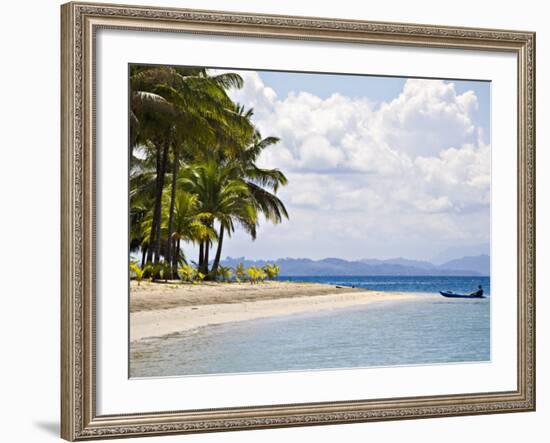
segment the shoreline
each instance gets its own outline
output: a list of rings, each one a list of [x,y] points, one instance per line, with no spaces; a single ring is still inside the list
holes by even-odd
[[[253,285],[246,283],[234,283],[228,284],[216,283],[195,285],[142,283],[139,287],[135,285],[131,286],[130,307],[130,343],[147,338],[159,337],[188,331],[206,326],[264,318],[330,310],[356,306],[364,306],[375,302],[411,299],[419,297],[418,293],[396,292],[387,292],[329,285],[316,283],[276,282],[271,281]]]

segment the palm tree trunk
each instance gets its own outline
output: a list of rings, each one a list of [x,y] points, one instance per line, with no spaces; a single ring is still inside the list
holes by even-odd
[[[159,180],[157,184],[155,199],[155,213],[157,220],[155,238],[155,242],[153,245],[155,255],[154,258],[154,264],[158,263],[160,259],[161,245],[161,219],[162,199],[162,195],[164,186],[167,160],[169,149],[169,140],[166,140],[164,145],[163,154],[160,166],[159,175]]]
[[[143,248],[142,249],[141,267],[142,270],[144,268],[146,259],[147,251],[147,249],[149,248],[145,247]]]
[[[156,227],[158,223],[156,207],[154,205],[153,217],[148,246],[147,256],[146,263],[152,263],[153,261],[154,248],[156,231],[157,231]],[[160,145],[156,143],[156,174],[155,189],[157,190],[159,187],[160,174],[161,164],[161,154]],[[154,204],[156,205],[156,199]]]
[[[202,271],[205,276],[207,276],[209,272],[208,265],[209,267],[209,256],[210,242],[208,239],[205,243],[204,248],[204,249],[203,270],[204,271]]]
[[[169,277],[171,280],[173,276],[172,255],[172,241],[174,218],[174,214],[176,191],[177,172],[178,166],[178,151],[176,146],[174,144],[174,155],[172,169],[172,182],[171,187],[170,206],[169,213],[168,234],[166,256],[166,260],[170,267],[169,273]]]
[[[204,243],[205,242],[201,241],[199,247],[199,256],[198,269],[201,273],[202,271],[203,264],[204,258]]]
[[[180,253],[180,239],[176,239],[178,240],[174,240],[172,255],[172,269],[173,275],[177,278],[178,261]]]
[[[222,224],[221,223],[219,232],[217,249],[215,257],[212,268],[212,273],[215,275],[219,266],[220,261],[224,235],[224,225]]]

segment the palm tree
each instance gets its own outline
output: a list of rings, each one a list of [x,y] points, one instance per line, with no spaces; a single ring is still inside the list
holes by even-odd
[[[256,235],[257,213],[247,186],[245,182],[237,177],[235,170],[236,166],[232,164],[223,165],[212,159],[199,164],[184,171],[180,178],[180,184],[186,191],[197,196],[198,200],[198,216],[204,225],[213,230],[215,220],[219,222],[220,230],[218,237],[218,246],[222,243],[225,231],[229,236],[234,232],[236,224],[240,224],[254,239]],[[206,275],[209,274],[209,252],[212,243],[211,239],[207,239],[199,244],[199,270]],[[217,270],[219,262],[219,255],[217,252],[213,270],[214,274]]]
[[[140,158],[135,157],[131,163],[130,176],[130,251],[135,252],[139,250],[142,256],[141,268],[145,267],[145,261],[149,243],[149,232],[146,233],[143,229],[143,224],[149,213],[154,194],[156,175],[154,167],[150,165],[148,157]]]
[[[259,213],[272,223],[279,223],[288,216],[285,206],[276,195],[279,187],[287,183],[286,177],[278,169],[262,169],[256,165],[263,150],[279,141],[276,137],[262,138],[252,123],[253,112],[235,104],[228,95],[228,89],[242,87],[242,78],[236,74],[211,75],[206,69],[157,66],[133,66],[130,71],[131,100],[130,105],[130,247],[132,251],[141,250],[142,258],[141,268],[158,269],[162,266],[166,277],[172,279],[185,256],[181,248],[181,240],[199,245],[199,272],[210,278],[218,272],[225,235],[230,236],[239,225],[255,239]],[[209,275],[210,250],[215,241],[217,247],[211,271]]]
[[[258,210],[270,221],[274,223],[280,223],[283,218],[288,218],[288,213],[283,203],[276,195],[278,189],[288,183],[286,176],[279,169],[265,169],[257,166],[257,162],[262,152],[267,148],[278,143],[281,139],[274,137],[262,138],[259,131],[255,131],[251,144],[246,147],[242,152],[239,158],[239,164],[241,169],[241,173],[245,180]]]
[[[172,243],[173,254],[170,261],[166,260],[171,264],[171,279],[179,264],[178,260],[183,252],[181,248],[181,241],[195,243],[207,241],[213,241],[216,237],[216,232],[201,222],[198,211],[198,196],[181,190],[175,193],[175,199],[171,199],[174,194],[174,190],[170,188],[165,194],[166,198],[163,201],[163,218],[169,220],[168,224],[172,226],[166,226],[166,232],[167,244]],[[172,219],[168,215],[169,211],[172,215]]]
[[[160,67],[152,66],[140,67],[132,66],[130,80],[132,91],[132,107],[130,116],[131,138],[132,148],[139,143],[150,142],[155,146],[156,176],[153,217],[147,262],[158,263],[161,253],[161,240],[160,236],[162,196],[170,149],[173,149],[172,186],[176,181],[178,165],[178,150],[180,142],[187,138],[199,143],[212,142],[214,136],[218,135],[220,127],[230,129],[235,126],[241,131],[247,126],[244,121],[235,111],[235,106],[226,93],[226,87],[242,87],[242,79],[237,74],[226,74],[210,77],[205,69]],[[170,261],[171,249],[169,245],[167,261]],[[176,195],[172,195],[173,202]]]
[[[288,218],[288,213],[283,203],[276,195],[279,187],[287,184],[287,178],[279,169],[264,169],[257,166],[257,160],[264,149],[279,142],[279,139],[275,137],[269,137],[262,139],[259,131],[255,131],[251,143],[242,150],[237,158],[233,163],[234,167],[231,170],[235,177],[239,177],[246,183],[250,197],[250,203],[252,203],[257,213],[261,213],[267,220],[275,224],[280,223],[283,218]],[[218,235],[218,243],[216,255],[212,266],[213,272],[218,268],[221,258],[221,253],[223,245],[225,225],[220,224]],[[252,114],[251,110],[246,114],[248,119]],[[252,238],[255,239],[255,230]]]
[[[132,163],[135,146],[140,146],[150,149],[154,153],[148,157],[155,159],[155,181],[153,222],[148,243],[147,262],[158,262],[160,254],[160,216],[162,192],[170,142],[170,136],[173,131],[173,123],[178,111],[177,107],[167,98],[162,95],[158,75],[163,69],[153,69],[149,67],[132,66],[130,75],[131,93],[130,126],[131,158]]]

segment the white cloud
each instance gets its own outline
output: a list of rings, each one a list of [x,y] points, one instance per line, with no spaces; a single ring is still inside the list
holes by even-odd
[[[426,156],[435,155],[445,148],[453,146],[461,146],[465,143],[473,142],[477,136],[472,118],[477,106],[477,99],[473,92],[457,95],[453,84],[435,80],[410,80],[406,82],[403,92],[395,99],[388,103],[383,104],[376,117],[374,130],[378,141],[386,142],[394,149],[408,154],[412,157],[420,155]]]
[[[253,71],[240,71],[239,73],[244,80],[243,88],[231,91],[231,94],[235,100],[243,104],[248,108],[254,108],[257,117],[261,120],[273,112],[273,107],[276,101],[276,93],[272,88],[265,86],[259,75]],[[227,72],[219,70],[215,72]]]
[[[317,134],[313,134],[304,137],[299,146],[299,156],[301,165],[306,168],[317,169],[321,169],[336,168],[343,161],[343,152],[338,148],[330,144],[330,142],[323,136]]]
[[[289,185],[281,190],[281,196],[289,208],[291,220],[277,227],[263,226],[256,245],[247,247],[244,240],[233,245],[237,248],[242,247],[244,251],[235,255],[262,256],[260,242],[279,251],[281,256],[290,255],[300,245],[304,252],[300,256],[334,256],[336,250],[342,257],[384,255],[384,251],[395,250],[395,255],[426,257],[458,242],[487,242],[489,233],[490,165],[490,147],[481,141],[481,131],[477,123],[478,99],[472,90],[458,95],[453,83],[434,80],[408,80],[399,96],[378,106],[366,98],[351,98],[336,93],[324,100],[307,92],[291,93],[286,97],[278,97],[273,89],[266,86],[257,72],[241,72],[246,83],[243,89],[232,92],[233,98],[248,107],[254,107],[254,119],[264,136],[272,135],[282,138],[280,143],[266,150],[260,161],[263,166],[280,168],[289,176]]]

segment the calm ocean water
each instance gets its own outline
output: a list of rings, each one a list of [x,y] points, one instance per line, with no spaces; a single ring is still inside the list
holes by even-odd
[[[490,277],[454,276],[362,276],[353,277],[346,276],[298,277],[293,277],[281,276],[278,280],[308,282],[316,282],[335,285],[350,286],[375,290],[388,291],[416,292],[437,293],[443,290],[448,290],[459,293],[470,293],[477,289],[477,285],[482,285],[486,295],[490,294]]]
[[[151,339],[132,345],[130,370],[132,377],[171,376],[362,367],[490,361],[490,298],[471,300],[443,298],[436,292],[440,290],[451,290],[455,292],[472,292],[480,283],[489,294],[490,283],[487,277],[392,277],[296,277],[280,279],[296,281],[310,281],[391,291],[424,292],[421,298],[410,300],[379,302],[366,306],[245,321],[207,327],[163,338]]]

